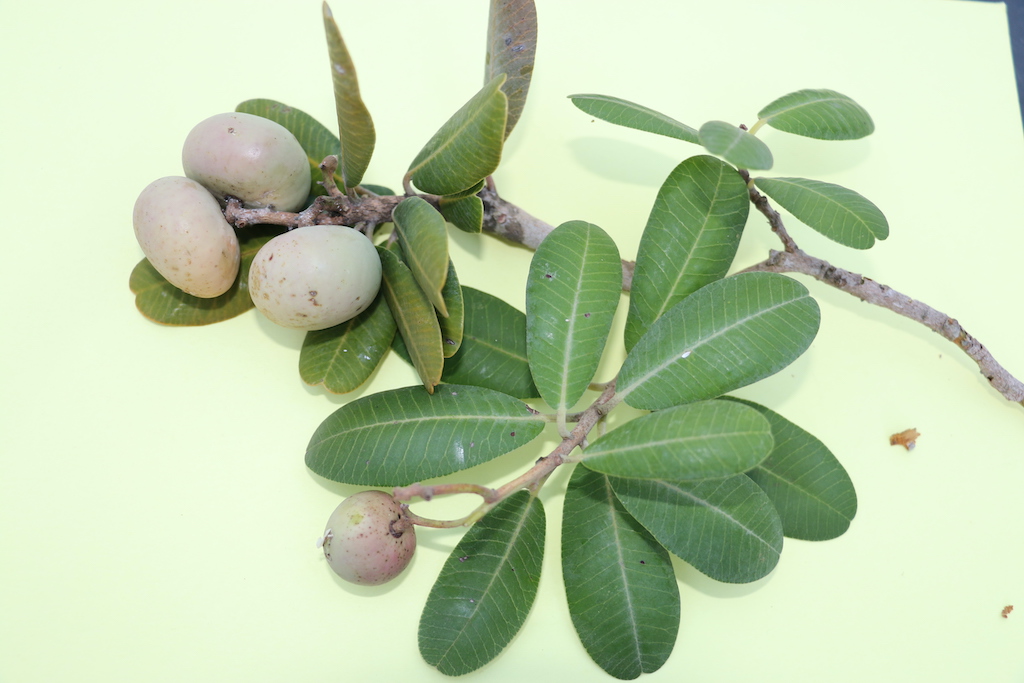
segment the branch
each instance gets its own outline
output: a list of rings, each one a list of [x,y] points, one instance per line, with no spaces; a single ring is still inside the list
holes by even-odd
[[[558,445],[551,453],[537,460],[533,467],[526,472],[496,489],[492,489],[472,484],[440,484],[429,487],[417,483],[407,487],[394,488],[392,494],[398,501],[406,501],[413,497],[420,497],[427,501],[437,495],[456,493],[476,493],[485,499],[471,514],[456,520],[435,520],[415,515],[406,509],[412,522],[418,525],[439,528],[450,528],[460,526],[471,526],[507,497],[523,489],[536,490],[559,465],[573,461],[568,457],[575,448],[584,447],[589,433],[618,402],[615,393],[615,381],[607,383],[601,394],[586,410],[579,414],[576,426]]]
[[[799,250],[794,253],[772,250],[768,259],[745,270],[781,273],[801,273],[857,297],[863,301],[882,307],[922,324],[954,344],[977,364],[982,374],[995,390],[1004,396],[1007,400],[1020,403],[1024,402],[1024,385],[999,364],[984,345],[967,332],[957,320],[888,286],[857,274],[834,266],[823,260],[809,255]]]
[[[1007,371],[980,342],[966,331],[957,320],[888,286],[847,270],[833,266],[828,262],[805,253],[788,234],[781,218],[765,197],[754,188],[746,171],[739,171],[748,185],[751,202],[768,220],[770,226],[783,243],[784,251],[771,250],[768,259],[743,270],[782,273],[802,273],[871,304],[885,308],[921,324],[953,343],[977,364],[982,374],[994,389],[1010,401],[1024,404],[1024,384]]]

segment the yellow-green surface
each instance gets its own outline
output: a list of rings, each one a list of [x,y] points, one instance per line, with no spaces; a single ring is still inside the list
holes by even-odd
[[[403,578],[383,588],[352,588],[334,579],[315,543],[332,508],[355,488],[321,482],[303,466],[304,445],[320,421],[345,400],[302,385],[296,368],[302,334],[274,328],[254,312],[209,328],[167,329],[137,314],[126,281],[141,253],[132,236],[130,212],[137,193],[157,176],[180,174],[180,146],[194,123],[255,96],[285,100],[332,126],[335,116],[318,2],[7,2],[0,28],[0,195],[3,207],[0,349],[0,677],[2,683],[443,680],[420,660],[416,647],[417,613],[458,531],[421,532],[419,554]],[[851,96],[873,113],[878,132],[864,141],[828,144],[761,130],[777,159],[773,174],[811,177],[852,187],[886,211],[893,235],[870,251],[854,253],[794,224],[791,231],[806,249],[914,295],[957,317],[1009,367],[1024,376],[1020,279],[1024,237],[1022,143],[1003,5],[949,0],[654,2],[539,0],[541,44],[530,99],[495,180],[504,196],[554,224],[577,218],[602,226],[630,258],[661,179],[695,146],[594,122],[565,99],[570,93],[603,92],[657,108],[695,127],[710,119],[753,123],[756,111],[779,95],[804,87],[831,88]],[[860,511],[847,535],[827,543],[788,542],[776,571],[754,585],[722,586],[679,564],[683,619],[675,653],[651,681],[1024,681],[1024,409],[1001,400],[954,347],[916,325],[807,280],[823,309],[822,331],[808,353],[789,369],[739,395],[765,403],[823,439],[847,467],[859,491]],[[395,187],[422,143],[482,85],[486,2],[334,2],[333,11],[348,42],[379,137],[365,180]],[[547,571],[525,629],[501,657],[466,681],[605,680],[575,638],[564,601],[558,564],[558,512],[568,472],[558,472],[543,495],[549,515]],[[453,253],[462,283],[501,295],[522,309],[530,252],[455,231]],[[542,453],[538,445],[461,476],[482,483],[504,482]],[[738,259],[750,264],[776,245],[760,217],[752,216]],[[379,389],[417,383],[410,368],[393,356],[372,382]],[[913,453],[888,445],[888,435],[912,426],[923,434]],[[463,513],[470,503],[448,499],[415,508],[434,517]]]

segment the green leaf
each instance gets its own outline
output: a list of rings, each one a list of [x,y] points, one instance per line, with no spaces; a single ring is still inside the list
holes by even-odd
[[[392,219],[401,244],[404,259],[417,282],[430,301],[442,316],[448,316],[442,293],[449,267],[448,238],[444,217],[421,197],[411,196],[401,201],[393,210]]]
[[[783,546],[783,533],[781,520],[768,496],[745,474],[731,477],[687,483],[657,480],[611,478],[613,489],[625,508],[667,549],[713,579],[731,583],[751,582],[766,576],[777,565]]]
[[[525,314],[495,296],[464,286],[465,316],[463,342],[456,353],[446,360],[442,378],[442,382],[486,387],[522,399],[534,399],[540,397],[530,372],[526,354],[526,329]],[[411,363],[408,352],[400,336],[396,334],[392,347],[405,361]]]
[[[773,374],[788,365],[805,351],[816,334],[820,320],[819,307],[803,285],[783,275],[756,272],[735,275],[707,285],[676,305],[657,321],[630,351],[621,369],[618,381],[618,394],[634,408],[653,410],[715,397]]]
[[[651,413],[630,421],[601,437],[584,451],[583,457],[587,467],[596,471],[619,477],[681,481],[726,477],[748,471],[760,464],[772,451],[773,439],[770,423],[757,410],[734,403],[715,400],[679,406]]]
[[[526,288],[527,349],[530,368],[541,395],[551,407],[563,412],[576,403],[592,381],[604,348],[621,291],[622,271],[618,251],[612,239],[599,227],[582,221],[570,221],[559,226],[540,243],[532,259]]]
[[[455,194],[472,187],[494,172],[501,158],[507,114],[507,99],[501,88],[506,76],[500,74],[490,81],[438,130],[414,159],[407,174],[419,189],[428,193],[440,195]]]
[[[506,499],[470,528],[446,561],[427,599],[419,625],[419,648],[424,661],[448,676],[462,675],[478,669],[498,655],[520,630],[537,595],[542,565],[546,520],[541,502],[526,491],[520,491]]]
[[[747,131],[723,121],[710,121],[701,126],[699,133],[700,144],[713,154],[720,156],[731,164],[745,169],[766,170],[773,166],[773,158],[770,150],[765,143]]]
[[[686,159],[671,172],[659,191],[640,242],[630,294],[629,309],[624,335],[627,349],[631,348],[652,323],[678,302],[701,287],[725,276],[735,256],[748,215],[750,203],[746,184],[734,168],[713,157],[701,155]]]
[[[539,394],[529,369],[526,346],[526,318],[524,314],[497,297],[469,287],[463,287],[465,306],[465,324],[463,342],[458,352],[446,362],[442,379],[446,382],[487,387],[522,399],[537,398]]]
[[[459,385],[444,385],[430,395],[417,386],[386,391],[359,398],[341,407],[321,423],[310,440],[305,456],[306,464],[314,473],[334,481],[365,486],[398,486],[445,475],[487,462],[529,442],[543,431],[546,421],[518,399],[485,388]]]
[[[566,489],[563,511],[561,545],[563,578],[570,615],[581,641],[591,658],[608,673],[618,679],[630,679],[658,670],[668,658],[675,644],[680,618],[679,590],[669,554],[622,506],[615,496],[607,477],[577,465]]]
[[[322,6],[332,77],[340,140],[339,168],[345,188],[353,188],[359,185],[371,159],[375,144],[375,129],[369,113],[361,97],[355,68],[331,11],[325,1]]]
[[[450,358],[457,352],[461,345],[464,334],[465,311],[464,296],[454,267],[454,263],[449,259],[448,269],[445,284],[441,291],[442,300],[448,313],[447,317],[439,319],[440,328],[442,339],[442,350],[444,358]]]
[[[586,113],[608,122],[630,128],[678,139],[699,145],[698,131],[691,127],[652,109],[616,97],[594,94],[576,94],[569,96],[574,105]]]
[[[501,73],[507,77],[502,89],[508,99],[508,115],[504,135],[506,139],[519,119],[526,101],[534,66],[538,32],[536,8],[533,0],[491,0],[490,4],[485,72],[485,82],[489,82]]]
[[[129,285],[130,290],[135,296],[136,305],[141,314],[154,322],[175,326],[198,326],[220,322],[238,316],[254,307],[248,292],[248,271],[255,256],[261,246],[281,231],[276,229],[271,232],[257,227],[250,227],[239,233],[241,254],[240,271],[236,281],[226,293],[214,298],[199,298],[186,293],[171,284],[143,257],[130,274]]]
[[[889,235],[889,226],[883,213],[871,202],[858,193],[841,186],[820,181],[790,177],[786,178],[755,178],[754,184],[799,220],[832,240],[849,247],[864,249],[872,247],[876,239],[883,240]]]
[[[846,470],[826,446],[817,438],[778,414],[761,405],[729,397],[730,401],[737,401],[760,411],[770,422],[775,445],[769,458],[746,474],[762,488],[775,505],[781,518],[785,535],[792,538],[813,541],[829,540],[845,533],[857,511],[857,498],[853,484]]]
[[[780,97],[762,109],[758,114],[759,119],[778,130],[812,138],[831,140],[850,140],[864,137],[874,132],[874,123],[866,110],[850,98],[840,93],[825,89],[804,89]]]
[[[304,339],[299,358],[299,370],[302,380],[310,385],[322,385],[332,393],[345,393],[353,391],[363,384],[378,366],[390,347],[396,331],[396,324],[383,295],[379,295],[367,309],[351,320],[327,329],[308,332]]]
[[[444,362],[441,333],[435,310],[409,269],[396,253],[378,246],[378,252],[381,258],[383,274],[381,287],[398,329],[408,350],[413,365],[428,392],[432,392],[440,380]]]
[[[331,131],[305,112],[276,101],[267,99],[253,99],[242,102],[236,107],[236,111],[255,115],[275,121],[290,131],[296,138],[306,153],[307,159],[311,166],[311,194],[325,194],[324,188],[317,183],[324,177],[319,167],[321,162],[329,155],[340,155],[340,143],[338,137]],[[343,186],[343,179],[339,173],[335,173],[335,183]]]
[[[439,209],[445,220],[464,232],[473,233],[478,233],[482,232],[484,212],[482,199],[474,194],[468,196],[455,198],[443,197],[439,198]]]

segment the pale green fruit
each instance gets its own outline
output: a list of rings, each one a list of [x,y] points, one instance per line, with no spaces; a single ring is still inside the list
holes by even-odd
[[[324,553],[332,570],[342,578],[355,584],[375,585],[387,582],[399,575],[411,561],[416,547],[415,527],[409,523],[401,506],[392,496],[381,491],[367,490],[348,497],[331,514],[321,541]]]
[[[186,176],[199,182],[223,201],[228,196],[237,197],[247,209],[272,207],[281,211],[295,211],[303,207],[311,187],[311,173],[307,155],[292,133],[274,121],[246,113],[231,112],[213,116],[197,124],[187,136],[182,150],[182,164]]]
[[[256,307],[270,320],[284,327],[308,330],[323,329],[337,325],[356,316],[371,304],[379,290],[382,271],[380,259],[374,246],[364,234],[349,227],[328,225],[314,225],[294,229],[273,238],[258,251],[250,267],[248,285],[250,295]]]
[[[174,286],[196,297],[213,298],[225,293],[233,284],[238,274],[240,261],[240,247],[235,231],[225,218],[216,199],[199,182],[183,177],[171,176],[156,180],[145,188],[136,201],[133,212],[134,231],[145,256],[157,271]]]

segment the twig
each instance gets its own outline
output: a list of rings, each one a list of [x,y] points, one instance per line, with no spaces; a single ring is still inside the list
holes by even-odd
[[[768,220],[770,226],[783,243],[784,251],[770,250],[768,259],[745,269],[743,273],[754,271],[804,274],[867,302],[887,309],[922,324],[954,344],[977,364],[982,374],[994,389],[1010,401],[1024,404],[1024,384],[998,363],[984,345],[966,331],[956,319],[898,291],[861,275],[832,265],[803,251],[789,235],[778,212],[771,206],[766,197],[749,184],[749,174],[739,171],[748,183],[751,201]]]
[[[836,267],[821,259],[809,255],[801,251],[794,253],[772,250],[768,259],[744,270],[783,273],[798,273],[808,275],[819,281],[855,296],[863,301],[885,308],[919,323],[953,343],[977,364],[982,374],[994,389],[1010,401],[1024,403],[1024,385],[999,364],[985,346],[966,331],[957,320],[923,303],[885,285],[855,273]]]

